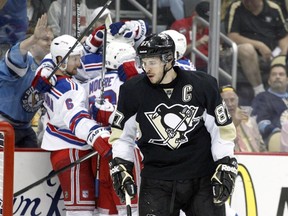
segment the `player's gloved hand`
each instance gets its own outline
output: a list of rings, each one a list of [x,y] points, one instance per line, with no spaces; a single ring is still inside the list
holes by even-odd
[[[129,60],[124,62],[119,66],[117,72],[118,70],[118,75],[120,80],[124,82],[134,76],[139,74],[138,69],[137,71],[135,60]]]
[[[102,45],[104,37],[104,31],[105,27],[106,26],[102,25],[93,30],[93,31],[86,39],[83,45],[86,51],[90,53],[96,53],[96,52],[101,45]]]
[[[110,132],[106,129],[103,127],[96,126],[98,127],[91,129],[89,134],[87,138],[87,144],[88,144],[94,148],[99,154],[100,156],[105,157],[109,156],[111,153],[112,146],[108,143],[108,140],[110,136]]]
[[[56,75],[52,75],[52,76],[48,81],[48,78],[51,74],[53,70],[51,68],[47,67],[48,68],[44,67],[37,72],[33,80],[32,81],[32,85],[34,89],[41,93],[43,93],[47,92],[56,84],[57,80],[57,79]]]
[[[112,159],[109,164],[110,170],[110,176],[111,174],[114,189],[123,204],[125,201],[125,191],[128,193],[131,198],[134,198],[137,192],[137,187],[134,181],[132,173],[134,163],[117,157],[113,159]]]
[[[236,178],[238,173],[238,164],[236,159],[235,158],[231,158],[227,156],[217,161],[217,167],[215,172],[211,179],[214,199],[213,200],[216,205],[221,205],[225,203],[233,192],[234,187]]]
[[[110,27],[110,33],[113,35],[111,36],[116,36],[114,35],[119,34],[119,31],[121,28],[125,23],[120,21],[121,22],[115,22],[111,24],[110,23],[109,29]]]
[[[128,21],[119,29],[118,34],[121,34],[126,38],[132,39],[131,38],[136,40],[136,41],[141,38],[141,37],[146,35],[148,27],[146,23],[142,20],[136,20],[138,21],[132,20],[133,21]]]
[[[113,118],[112,114],[114,110],[114,106],[110,103],[108,99],[106,98],[103,102],[99,100],[96,99],[94,104],[92,104],[90,108],[92,111],[92,113],[93,119],[100,123],[104,126],[108,126],[108,125],[112,124]]]

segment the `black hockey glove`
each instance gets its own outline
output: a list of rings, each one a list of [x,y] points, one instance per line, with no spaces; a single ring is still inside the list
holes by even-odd
[[[117,157],[113,159],[109,162],[110,172],[112,178],[114,190],[115,190],[122,203],[126,202],[125,201],[125,191],[129,194],[131,198],[134,198],[137,192],[137,187],[135,183],[132,175],[133,165],[135,165],[131,162]]]
[[[217,167],[215,172],[211,179],[214,199],[213,200],[215,204],[219,206],[220,205],[224,204],[232,193],[234,188],[235,180],[237,176],[238,170],[237,172],[238,166],[237,161],[235,158],[231,158],[227,156],[217,161]]]

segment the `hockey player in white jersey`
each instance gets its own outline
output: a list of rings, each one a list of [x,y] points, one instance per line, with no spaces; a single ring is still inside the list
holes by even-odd
[[[184,70],[187,70],[196,71],[195,65],[191,62],[189,58],[184,57],[185,52],[187,48],[187,44],[186,37],[182,34],[175,30],[166,30],[161,32],[161,33],[166,34],[170,36],[174,42],[175,46],[175,57],[176,61],[175,62],[175,66],[177,66]]]
[[[111,147],[106,141],[110,135],[109,131],[102,127],[90,118],[87,108],[86,109],[87,96],[83,87],[74,81],[71,77],[77,73],[77,69],[80,65],[80,60],[83,49],[82,45],[78,44],[55,73],[57,80],[50,90],[44,94],[44,105],[47,110],[48,122],[45,130],[41,147],[46,150],[51,151],[51,162],[54,170],[58,170],[63,167],[71,163],[95,149],[103,157],[109,156]],[[66,208],[66,216],[93,216],[95,207],[94,184],[94,177],[91,160],[87,160],[64,172],[58,175],[63,192],[65,208]],[[59,63],[76,42],[75,38],[69,35],[62,35],[53,40],[51,46],[51,59],[46,58],[46,66],[50,65],[49,67],[42,67],[38,73],[51,69],[51,64],[55,66]]]
[[[136,52],[131,44],[121,42],[114,40],[108,44],[106,48],[106,61],[105,65],[107,70],[103,82],[101,75],[89,81],[85,88],[89,97],[89,105],[91,114],[96,121],[102,124],[102,126],[110,126],[112,122],[114,109],[117,105],[119,89],[124,82],[120,79],[117,68],[125,62],[135,61]],[[117,196],[113,188],[108,165],[110,158],[102,157],[97,161],[99,164],[99,195],[97,204],[97,208],[101,216],[115,215],[122,216],[127,215],[125,203],[124,205]],[[134,199],[132,202],[132,209],[133,215],[137,216],[137,204],[138,200]],[[136,164],[140,164],[140,156],[136,149],[135,151],[135,160]],[[134,171],[134,173],[140,173],[139,171],[140,167],[137,167]],[[104,92],[102,92],[101,83],[104,85]],[[101,94],[105,100],[101,103]],[[139,181],[139,175],[137,179]]]

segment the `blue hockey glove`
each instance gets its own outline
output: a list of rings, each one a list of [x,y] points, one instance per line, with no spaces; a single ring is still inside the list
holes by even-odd
[[[121,28],[125,23],[123,22],[116,22],[112,23],[109,27],[110,29],[110,33],[113,35],[111,36],[116,36],[114,35],[119,34],[119,31]]]
[[[32,85],[34,89],[41,93],[43,93],[47,92],[56,84],[57,80],[57,79],[56,75],[53,75],[48,81],[48,78],[51,74],[53,70],[50,68],[42,67],[36,74],[36,75],[32,81]]]

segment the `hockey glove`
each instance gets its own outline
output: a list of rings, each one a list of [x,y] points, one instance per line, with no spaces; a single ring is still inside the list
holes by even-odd
[[[131,162],[117,157],[113,159],[112,159],[109,164],[111,177],[112,177],[113,187],[121,201],[123,204],[125,201],[125,191],[129,194],[131,198],[134,198],[137,192],[137,187],[135,183],[132,175],[133,165],[135,165]]]
[[[219,206],[224,204],[228,199],[229,197],[233,192],[235,181],[238,171],[237,172],[238,166],[237,161],[235,158],[231,158],[227,156],[217,161],[217,167],[215,172],[211,179],[214,199],[213,200],[215,204]]]
[[[112,124],[113,119],[111,118],[113,117],[112,114],[114,110],[114,106],[110,103],[108,99],[105,99],[103,103],[99,103],[101,102],[99,100],[95,100],[95,103],[91,105],[90,109],[92,110],[92,115],[93,119],[100,123],[104,126],[108,126],[108,125]]]
[[[86,38],[86,39],[83,45],[86,51],[90,53],[96,53],[96,52],[101,45],[102,45],[104,37],[104,32],[105,26],[103,25],[98,27]]]
[[[51,74],[53,70],[49,68],[43,67],[36,73],[36,75],[32,81],[32,85],[34,89],[41,93],[44,93],[49,91],[52,87],[53,86],[55,86],[57,79],[56,75],[53,75],[48,81],[48,78]]]
[[[91,146],[98,152],[100,156],[105,157],[109,156],[111,153],[112,146],[108,143],[108,140],[110,136],[110,132],[103,127],[99,127],[99,125],[96,129],[92,129],[89,134],[87,140],[87,144],[89,144]]]
[[[138,71],[135,64],[135,60],[130,60],[132,61],[128,61],[124,62],[119,66],[117,72],[118,70],[118,75],[120,80],[124,82],[132,77],[136,75],[138,75]]]
[[[120,34],[119,31],[121,28],[125,23],[120,21],[121,22],[116,22],[112,23],[109,27],[110,28],[110,32],[112,35],[113,36],[117,35],[115,34]]]
[[[146,35],[148,27],[147,23],[142,20],[135,21],[134,20],[130,21],[126,21],[125,23],[121,22],[119,24],[117,23],[110,24],[111,34],[114,35],[118,33],[119,35],[123,35],[123,37],[131,39],[135,39],[135,41],[139,40],[141,37]]]

